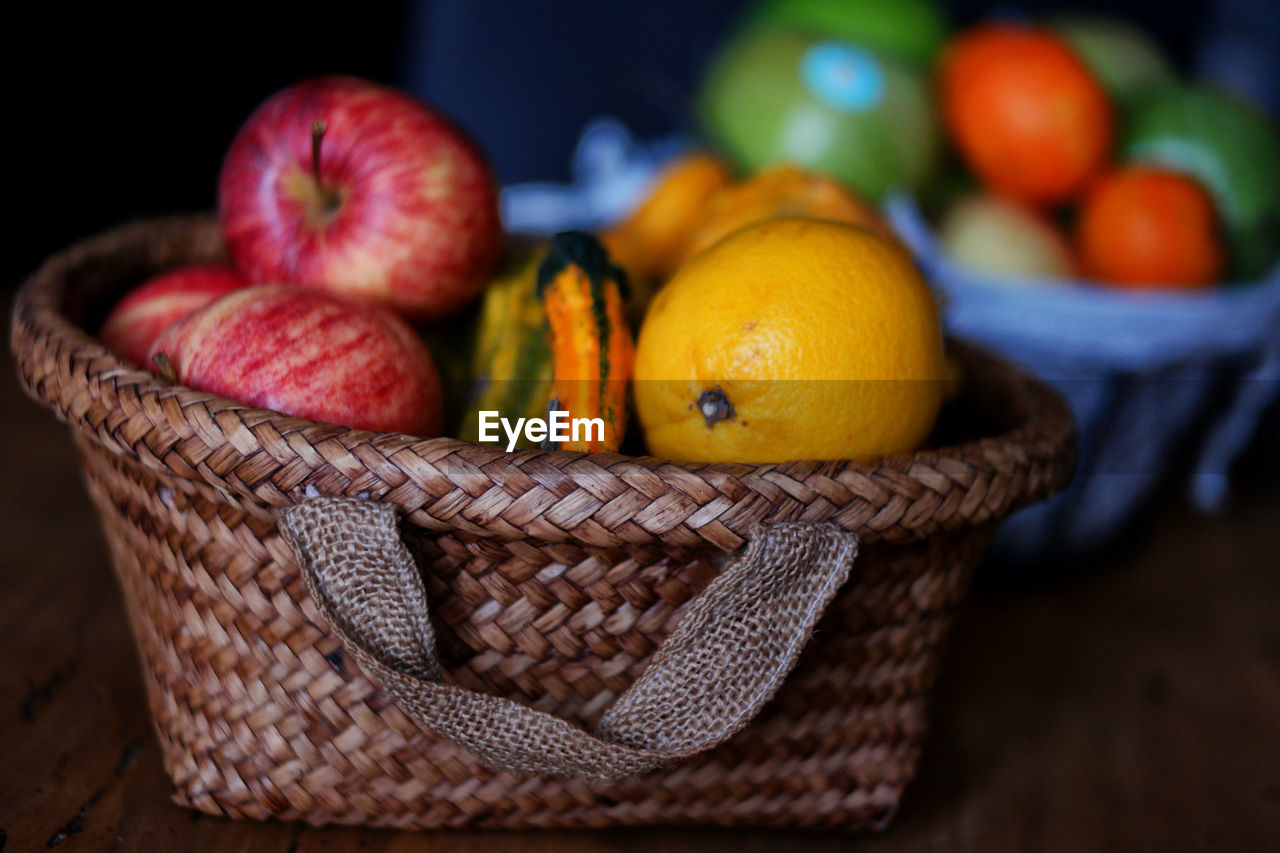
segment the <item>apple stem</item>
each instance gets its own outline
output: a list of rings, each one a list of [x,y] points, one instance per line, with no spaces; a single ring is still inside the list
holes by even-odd
[[[323,187],[320,168],[320,157],[322,141],[327,129],[327,122],[323,120],[316,120],[312,122],[311,137],[312,169],[315,181]]]
[[[163,352],[158,352],[151,358],[157,368],[161,377],[172,384],[177,381],[176,370],[170,358]]]
[[[320,162],[322,141],[327,130],[327,123],[324,119],[313,120],[311,139],[312,169],[314,179],[325,201],[326,205],[330,211],[336,210],[341,202],[338,193],[325,186],[321,176]]]

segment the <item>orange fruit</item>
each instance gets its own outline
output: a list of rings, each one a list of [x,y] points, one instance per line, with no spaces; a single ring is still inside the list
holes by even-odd
[[[940,64],[940,95],[944,117],[951,138],[970,168],[995,192],[1029,203],[1056,203],[1074,196],[1105,162],[1113,141],[1114,121],[1111,105],[1096,79],[1061,39],[1045,29],[1004,23],[982,25],[959,36],[945,51]]]
[[[831,177],[786,164],[764,170],[741,182],[723,187],[709,198],[701,220],[684,245],[680,258],[681,264],[742,227],[767,218],[805,217],[843,222],[864,227],[890,240],[896,240],[896,235],[873,206]]]
[[[640,332],[634,368],[634,402],[650,451],[662,458],[762,463],[795,459],[845,459],[911,451],[927,438],[938,412],[946,376],[938,314],[931,294],[902,245],[854,225],[811,219],[768,219],[737,231],[688,262],[655,297]]]
[[[612,259],[636,279],[661,279],[667,277],[682,257],[685,244],[703,215],[709,198],[718,190],[730,182],[730,171],[722,161],[711,155],[696,153],[678,158],[661,171],[645,199],[625,221],[602,234],[601,238]]]
[[[1224,264],[1224,245],[1210,194],[1194,180],[1180,173],[1144,166],[1128,166],[1104,176],[1092,186],[1081,206],[1077,230],[1077,245],[1084,272],[1103,281],[1135,288],[1166,286],[1187,289],[1205,287],[1220,279]]]

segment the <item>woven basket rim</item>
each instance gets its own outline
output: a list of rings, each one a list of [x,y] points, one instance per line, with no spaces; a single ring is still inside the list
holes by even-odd
[[[605,524],[565,511],[565,521],[518,523],[493,516],[502,501],[492,498],[511,478],[536,481],[558,497],[572,485],[606,503],[619,480],[660,502],[666,495],[689,511],[673,539],[679,544],[712,544],[727,551],[739,546],[753,523],[793,517],[836,521],[869,541],[882,537],[903,541],[999,518],[1066,485],[1075,462],[1075,426],[1064,400],[1044,384],[969,345],[953,341],[948,345],[970,370],[1003,387],[1018,423],[1000,433],[960,444],[869,460],[799,461],[766,464],[679,462],[650,457],[537,450],[507,450],[448,437],[429,438],[357,430],[284,415],[169,383],[125,361],[67,316],[65,302],[76,295],[66,280],[123,257],[154,272],[181,263],[214,259],[223,251],[216,221],[206,213],[132,222],[87,239],[49,258],[21,287],[14,304],[10,339],[25,390],[63,420],[114,452],[162,473],[202,481],[222,492],[277,508],[314,494],[368,497],[398,503],[411,522],[432,530],[457,530],[483,537],[570,540],[600,547],[673,541],[665,520]],[[737,480],[776,480],[779,492],[811,491],[814,476],[841,483],[843,494],[797,497],[803,507],[743,515],[740,523],[719,523],[714,509],[732,497]],[[1013,486],[991,495],[994,479]],[[947,505],[964,512],[937,512]]]

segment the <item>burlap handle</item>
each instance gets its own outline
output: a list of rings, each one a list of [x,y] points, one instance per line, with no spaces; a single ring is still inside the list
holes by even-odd
[[[514,701],[478,693],[445,681],[437,659],[425,590],[418,568],[399,537],[396,507],[376,502],[317,497],[284,509],[282,530],[295,555],[308,590],[344,647],[409,716],[439,737],[466,748],[489,767],[518,774],[576,776],[607,780],[638,774],[693,755],[721,743],[746,725],[774,694],[794,666],[823,611],[848,576],[857,552],[857,536],[832,525],[790,522],[764,527],[701,594],[687,604],[679,624],[654,654],[647,669],[609,708],[594,733]]]

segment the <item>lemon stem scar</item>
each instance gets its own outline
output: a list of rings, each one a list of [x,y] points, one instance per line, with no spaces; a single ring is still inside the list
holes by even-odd
[[[719,385],[714,388],[702,391],[697,398],[697,406],[704,418],[707,428],[711,430],[718,421],[733,419],[735,415],[734,407]]]

